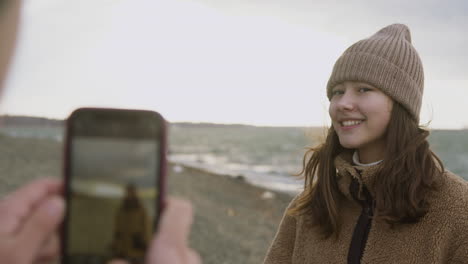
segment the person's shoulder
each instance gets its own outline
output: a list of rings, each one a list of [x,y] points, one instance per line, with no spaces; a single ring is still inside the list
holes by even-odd
[[[459,217],[466,218],[468,215],[468,181],[450,171],[446,170],[442,177],[442,184],[439,185],[435,193],[433,202],[438,205],[437,207],[442,210],[446,213],[452,215]]]
[[[287,206],[286,210],[288,210],[297,206],[298,200],[301,196],[302,192],[295,194],[292,196],[292,198]]]
[[[303,203],[306,201],[310,201],[311,194],[310,191],[303,190],[293,196],[289,205],[291,207],[296,206],[301,203]]]
[[[296,221],[297,225],[310,225],[314,221],[313,212],[311,211],[309,206],[311,202],[311,195],[309,191],[303,190],[294,196],[291,200],[286,210],[285,214],[292,218]]]
[[[289,215],[290,217],[297,218],[301,216],[301,214],[298,214],[297,209],[300,203],[302,203],[302,199],[304,199],[304,191],[301,191],[293,196],[286,209],[285,214]]]
[[[451,198],[458,198],[457,200],[468,206],[468,181],[466,180],[460,176],[448,170],[446,170],[443,175],[443,183],[442,188],[450,197]]]
[[[446,170],[443,179],[445,184],[441,187],[441,207],[442,217],[446,218],[447,224],[453,233],[459,237],[459,240],[466,240],[468,237],[467,229],[468,231],[468,181],[453,172]]]

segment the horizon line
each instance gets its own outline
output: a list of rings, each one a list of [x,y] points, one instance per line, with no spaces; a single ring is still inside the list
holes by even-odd
[[[169,124],[173,124],[178,125],[176,124],[197,125],[208,125],[231,126],[243,126],[273,128],[294,128],[317,129],[322,129],[327,128],[328,130],[329,125],[307,125],[303,124],[299,125],[267,125],[263,124],[241,123],[229,123],[231,122],[222,123],[207,121],[171,121],[167,119],[166,120]],[[45,119],[53,121],[65,121],[66,118],[63,119],[50,117],[19,114],[0,113],[0,118],[5,117],[35,118],[38,119]],[[442,128],[438,127],[422,126],[430,130],[455,130],[453,131],[468,130],[468,126],[464,127],[456,128]]]

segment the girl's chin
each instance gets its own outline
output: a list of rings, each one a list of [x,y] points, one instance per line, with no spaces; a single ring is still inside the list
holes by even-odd
[[[354,142],[349,142],[343,141],[345,142],[340,141],[340,143],[343,148],[350,149],[358,149],[361,145],[361,144]]]

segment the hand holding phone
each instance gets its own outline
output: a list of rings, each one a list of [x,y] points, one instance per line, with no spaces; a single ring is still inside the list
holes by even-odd
[[[62,233],[62,263],[107,263],[113,260],[121,259],[134,263],[143,263],[150,240],[157,226],[160,212],[163,203],[166,160],[166,144],[165,121],[158,113],[149,111],[85,108],[74,111],[67,121],[64,174],[65,178],[65,195],[67,207]]]

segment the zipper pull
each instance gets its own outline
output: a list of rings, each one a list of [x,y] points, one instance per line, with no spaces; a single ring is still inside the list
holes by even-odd
[[[369,218],[373,217],[373,209],[367,205],[366,205],[364,209],[364,210],[366,214]]]

